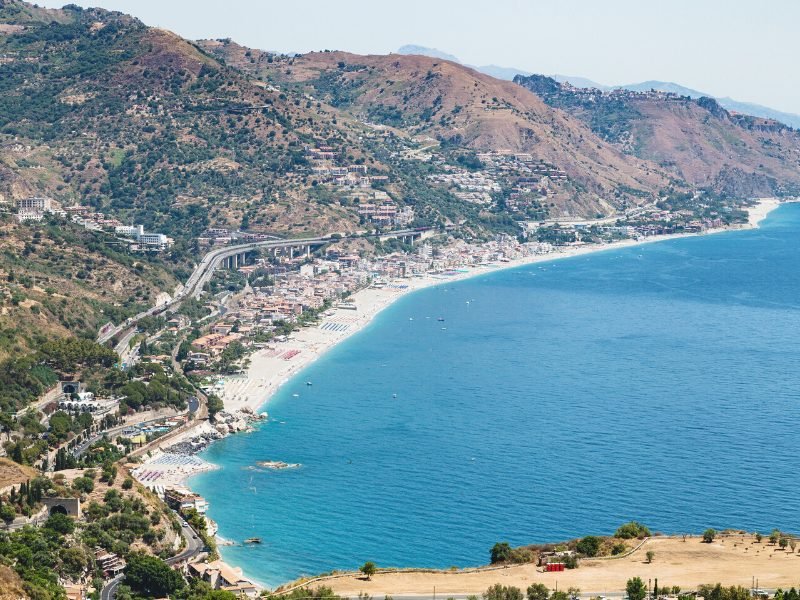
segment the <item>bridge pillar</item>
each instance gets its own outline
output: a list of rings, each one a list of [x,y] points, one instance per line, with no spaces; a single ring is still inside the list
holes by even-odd
[[[311,248],[310,244],[305,247],[306,249],[306,256],[307,258],[310,257],[311,253]]]
[[[293,259],[294,257],[294,248],[295,247],[291,246],[289,248],[289,253],[290,259]]]

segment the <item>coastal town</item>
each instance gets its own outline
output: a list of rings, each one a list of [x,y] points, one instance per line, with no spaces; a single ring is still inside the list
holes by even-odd
[[[245,542],[216,539],[218,525],[208,517],[209,503],[190,489],[190,477],[216,467],[196,455],[217,439],[256,428],[268,415],[263,408],[271,394],[323,353],[368,324],[377,313],[407,293],[497,270],[677,237],[724,231],[736,222],[734,209],[698,192],[681,200],[636,207],[612,218],[519,220],[517,235],[497,234],[487,241],[465,241],[455,227],[406,229],[415,218],[411,206],[398,206],[388,194],[371,186],[382,181],[357,164],[337,168],[330,147],[308,148],[319,183],[341,191],[355,207],[367,234],[391,236],[394,230],[402,243],[398,250],[365,253],[356,236],[327,237],[321,245],[274,247],[281,239],[263,232],[208,228],[196,241],[207,252],[231,251],[196,299],[164,305],[173,307],[125,324],[116,346],[122,367],[149,388],[154,374],[177,389],[185,381],[197,390],[193,395],[178,393],[178,401],[159,408],[137,407],[134,398],[92,385],[92,392],[79,381],[64,381],[38,407],[45,425],[61,414],[90,415],[87,431],[52,447],[40,467],[56,476],[109,443],[120,456],[127,455],[126,473],[144,489],[154,494],[185,520],[176,543],[191,550],[180,563],[186,574],[217,589],[253,598],[262,587],[220,559],[216,545]],[[431,185],[445,185],[460,201],[494,207],[499,198],[521,214],[535,214],[551,187],[565,180],[565,173],[526,154],[485,153],[478,156],[482,169],[472,170],[441,165],[442,173],[428,178]],[[128,226],[82,206],[61,206],[49,198],[33,197],[16,201],[17,221],[34,225],[48,219],[66,220],[126,245],[129,252],[165,252],[173,241],[163,234],[146,232],[142,225]],[[732,227],[754,227],[778,201],[762,200],[748,206],[749,221]],[[126,565],[115,553],[106,551],[100,560],[112,581]],[[12,528],[42,521],[42,513],[14,518]],[[300,466],[273,460],[260,462],[260,468],[281,470]],[[201,534],[206,545],[193,544]]]
[[[654,209],[631,217],[630,225],[585,222],[538,224],[517,238],[502,234],[487,242],[471,243],[455,238],[448,232],[423,232],[407,250],[367,256],[348,246],[347,239],[312,254],[249,251],[241,261],[228,261],[189,314],[178,310],[171,318],[159,317],[144,330],[131,325],[135,340],[125,351],[124,369],[141,372],[146,386],[155,373],[176,385],[184,376],[195,383],[198,393],[160,415],[150,410],[131,412],[132,400],[124,395],[88,391],[81,382],[63,382],[41,407],[45,424],[57,413],[91,415],[89,432],[52,448],[47,459],[54,475],[105,443],[134,460],[126,466],[129,476],[195,525],[188,530],[212,543],[218,527],[208,516],[208,501],[191,491],[186,483],[193,475],[215,468],[196,454],[221,437],[255,428],[268,414],[259,412],[274,391],[328,349],[365,326],[382,309],[409,292],[505,268],[568,257],[680,235],[693,235],[720,230],[721,220],[688,220],[691,215]],[[218,588],[254,597],[261,587],[218,559],[215,549],[205,554],[198,547],[184,564],[190,574]],[[270,239],[216,228],[205,233],[203,240],[210,249]],[[754,226],[778,202],[762,201],[751,207],[749,226]],[[19,204],[20,211],[52,210],[53,204],[33,200]],[[105,225],[119,235],[138,234],[112,222]],[[19,527],[42,516],[16,517],[13,526]],[[265,461],[268,469],[293,468],[279,461]],[[59,459],[64,448],[72,458]]]
[[[800,538],[788,485],[797,470],[797,298],[800,293],[800,110],[780,75],[792,72],[794,7],[723,11],[705,6],[613,7],[501,1],[490,6],[429,3],[420,10],[369,3],[160,3],[0,0],[0,600],[800,600]]]

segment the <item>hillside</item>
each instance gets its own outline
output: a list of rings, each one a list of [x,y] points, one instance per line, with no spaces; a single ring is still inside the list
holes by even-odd
[[[800,115],[781,111],[755,103],[738,101],[729,97],[715,97],[714,99],[724,108],[731,112],[777,121],[796,129],[800,127]],[[648,81],[636,84],[628,84],[613,87],[642,92],[653,90],[669,92],[697,99],[703,97],[714,97],[709,94],[669,82],[655,81]],[[598,86],[586,85],[570,80],[572,84],[578,87],[598,87]],[[606,86],[607,90],[612,88]]]
[[[357,221],[353,214],[317,202],[306,202],[303,192],[311,183],[292,176],[293,169],[304,162],[303,143],[334,143],[350,147],[357,158],[360,153],[352,139],[357,133],[323,107],[318,108],[252,82],[235,70],[225,67],[192,44],[167,31],[150,28],[130,16],[94,9],[84,10],[71,6],[55,13],[58,19],[15,0],[7,0],[0,9],[0,53],[5,57],[4,77],[0,78],[0,169],[4,170],[0,191],[12,199],[33,193],[47,194],[66,205],[77,202],[185,240],[211,226],[238,226],[243,219],[264,229],[304,232],[324,230]]]
[[[595,133],[631,155],[653,162],[694,186],[706,187],[731,196],[763,196],[794,192],[800,188],[800,133],[776,121],[729,113],[711,98],[694,99],[667,93],[640,93],[622,90],[607,91],[574,88],[544,76],[535,75],[528,77],[517,77],[514,82],[536,93],[551,106],[565,111],[587,124]]]
[[[549,76],[561,83],[568,83],[579,88],[592,88],[604,91],[609,91],[615,89],[626,89],[631,91],[644,92],[652,90],[663,91],[696,98],[714,96],[675,83],[653,80],[636,83],[617,85],[606,85],[598,83],[585,77],[556,74]],[[732,112],[774,120],[794,128],[800,128],[800,115],[781,111],[755,103],[738,101],[729,97],[715,97],[721,106]],[[478,71],[499,79],[512,80],[518,75],[527,77],[535,74],[520,68],[492,65],[476,66],[466,65]],[[404,45],[397,50],[397,54],[416,54],[449,60],[460,63],[459,58],[436,49],[417,45]]]
[[[51,337],[75,334],[93,337],[101,326],[110,320],[119,322],[153,304],[157,295],[163,291],[171,292],[178,283],[173,272],[176,266],[167,264],[167,257],[131,256],[108,244],[103,236],[71,224],[19,224],[7,218],[0,220],[0,338],[0,359],[25,353]]]
[[[518,219],[607,215],[655,200],[666,191],[686,192],[696,184],[734,195],[761,195],[795,189],[797,134],[772,122],[737,116],[702,101],[584,104],[560,91],[551,94],[502,81],[451,61],[416,55],[363,56],[329,51],[293,57],[252,50],[225,39],[191,42],[120,13],[69,6],[56,11],[13,0],[0,2],[0,194],[7,202],[0,230],[0,251],[4,252],[0,356],[30,349],[47,335],[90,334],[109,319],[117,322],[185,279],[200,250],[197,239],[211,227],[292,236],[359,231],[375,224],[363,216],[362,206],[377,201],[404,213],[403,227],[463,225],[463,236],[485,239],[497,231],[518,234]],[[35,195],[48,196],[63,207],[78,205],[176,238],[170,252],[148,259],[117,248],[113,238],[61,223],[17,224],[10,213],[16,200]],[[495,167],[514,153],[536,169],[536,187],[512,207],[508,202],[523,176],[501,177],[483,201],[467,201],[468,193],[444,182],[450,174],[483,168],[476,154],[488,152]]]
[[[623,199],[635,203],[652,196],[673,182],[653,165],[627,156],[600,139],[581,123],[549,107],[536,96],[507,81],[501,81],[453,62],[417,55],[360,56],[341,52],[323,52],[294,57],[268,55],[230,43],[211,45],[205,42],[204,47],[231,65],[284,88],[293,89],[325,102],[357,119],[395,128],[415,136],[435,138],[447,147],[529,153],[561,168],[567,173],[570,183],[555,200],[557,206],[569,206],[585,214],[613,211]]]

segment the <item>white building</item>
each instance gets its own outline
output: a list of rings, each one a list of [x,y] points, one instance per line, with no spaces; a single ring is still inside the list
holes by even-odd
[[[52,199],[41,197],[32,197],[23,199],[17,201],[17,207],[19,212],[48,212],[52,211]]]
[[[164,234],[158,233],[153,233],[145,232],[143,225],[136,225],[126,226],[115,226],[115,233],[128,237],[134,238],[138,244],[140,250],[155,250],[160,251],[172,245],[173,240]]]
[[[125,225],[121,226],[115,226],[115,233],[126,236],[138,238],[138,236],[144,234],[144,227],[141,225],[132,225],[130,226]]]

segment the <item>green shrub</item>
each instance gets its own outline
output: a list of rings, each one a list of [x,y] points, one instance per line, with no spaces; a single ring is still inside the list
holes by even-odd
[[[599,551],[602,541],[599,537],[593,536],[587,536],[578,541],[576,547],[577,551],[585,556],[592,557],[596,556]]]
[[[636,521],[631,521],[620,526],[615,533],[615,537],[622,539],[643,538],[651,535],[648,527]]]

